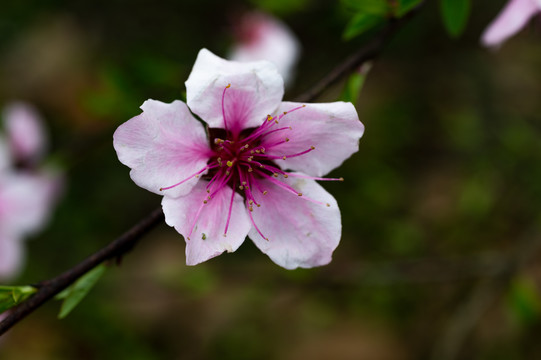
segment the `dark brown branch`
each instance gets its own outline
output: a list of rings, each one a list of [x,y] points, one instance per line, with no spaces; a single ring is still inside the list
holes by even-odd
[[[131,250],[143,236],[158,224],[164,220],[164,216],[160,207],[154,211],[147,217],[128,231],[108,245],[87,258],[80,263],[56,277],[52,279],[43,281],[36,285],[38,292],[23,303],[11,310],[9,314],[0,324],[0,336],[25,317],[46,302],[76,281],[80,277],[104,261],[120,257]]]

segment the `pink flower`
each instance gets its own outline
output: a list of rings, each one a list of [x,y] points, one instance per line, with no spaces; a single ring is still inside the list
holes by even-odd
[[[288,269],[325,265],[330,262],[332,253],[337,246],[341,235],[340,211],[334,198],[314,180],[342,180],[321,178],[358,150],[358,142],[364,131],[352,103],[302,104],[282,101],[283,82],[274,65],[266,61],[243,63],[223,60],[203,48],[198,56],[191,74],[186,82],[187,105],[178,100],[168,104],[148,99],[142,106],[143,113],[122,124],[114,133],[114,145],[120,161],[131,168],[130,176],[137,185],[163,196],[162,205],[167,223],[185,237],[187,265],[195,265],[227,251],[234,252],[247,236],[276,263]],[[191,112],[200,117],[208,127],[207,131]]]
[[[41,157],[46,139],[39,119],[33,109],[29,106],[18,102],[6,108],[4,120],[8,137],[6,141],[0,136],[0,280],[6,280],[14,277],[21,268],[24,256],[23,245],[25,238],[41,230],[48,220],[51,214],[51,210],[59,194],[61,182],[60,176],[55,171],[34,168],[36,160]]]
[[[500,46],[505,40],[519,31],[524,27],[531,17],[537,13],[541,12],[541,0],[510,0],[506,6],[497,17],[489,26],[482,35],[482,43],[486,46]]]
[[[246,62],[262,60],[268,60],[275,64],[287,84],[291,78],[294,67],[298,60],[300,49],[299,43],[295,36],[287,26],[277,19],[261,12],[249,12],[244,15],[239,22],[237,30],[237,40],[230,54],[230,59],[236,61]]]
[[[12,151],[16,161],[23,161],[32,164],[37,163],[44,155],[47,145],[47,138],[43,126],[43,122],[35,108],[28,104],[20,102],[16,102],[5,107],[3,112],[4,126]]]

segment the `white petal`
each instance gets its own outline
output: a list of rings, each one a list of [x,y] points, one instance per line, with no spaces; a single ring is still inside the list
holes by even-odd
[[[14,278],[16,274],[20,271],[22,265],[23,255],[22,243],[19,239],[1,230],[0,235],[0,280],[5,281]]]
[[[237,41],[231,52],[230,58],[231,60],[244,62],[262,60],[266,60],[270,61],[277,66],[279,72],[287,84],[290,80],[293,72],[293,67],[297,63],[300,51],[300,46],[298,40],[289,28],[281,21],[269,15],[259,12],[250,12],[243,15],[240,21],[240,27]]]
[[[541,1],[537,0],[510,0],[494,21],[489,26],[482,35],[482,43],[486,46],[499,46],[508,38],[522,29],[533,15],[541,10]]]
[[[186,82],[187,96],[187,103],[191,110],[198,115],[212,127],[217,128],[225,128],[222,106],[222,96],[227,85],[232,85],[226,91],[224,98],[225,115],[228,129],[237,133],[246,128],[259,126],[266,116],[271,113],[278,107],[283,95],[284,90],[283,80],[272,63],[265,61],[243,63],[225,60],[216,56],[206,49],[202,49],[199,53],[190,76]]]
[[[267,150],[266,154],[279,157],[296,154],[307,150],[314,146],[314,150],[306,154],[295,157],[286,157],[286,161],[278,158],[275,162],[284,169],[289,169],[303,172],[310,175],[318,177],[322,176],[339,166],[354,153],[358,151],[360,137],[364,134],[364,127],[358,118],[357,112],[352,104],[343,102],[308,104],[302,108],[303,103],[284,102],[280,106],[278,114],[288,111],[276,126],[280,128],[289,126],[292,130],[286,130],[273,133],[266,137],[262,145],[269,144],[275,144],[288,137],[289,141]],[[300,109],[290,112],[289,111],[299,107]]]
[[[5,128],[13,153],[19,160],[26,161],[35,162],[43,156],[47,146],[47,138],[45,130],[43,126],[43,121],[41,117],[33,106],[20,102],[9,104],[3,111],[3,116]]]
[[[163,197],[162,204],[167,224],[175,228],[186,239],[186,260],[188,265],[195,265],[219,255],[225,251],[234,252],[244,241],[250,229],[250,224],[242,198],[238,193],[234,194],[231,216],[226,238],[224,234],[232,193],[231,187],[225,187],[204,205],[203,201],[207,196],[205,181],[201,181],[194,186],[190,193],[185,196],[177,198]]]
[[[337,246],[341,236],[341,222],[340,211],[335,199],[329,193],[313,180],[302,179],[290,177],[282,180],[304,195],[299,196],[281,188],[267,180],[260,181],[260,187],[268,192],[265,196],[254,190],[254,195],[260,207],[255,206],[252,214],[255,224],[268,240],[264,239],[254,227],[250,232],[249,236],[260,250],[265,253],[277,264],[288,269],[294,269],[298,267],[309,268],[328,264],[331,260],[332,253]],[[322,204],[313,203],[305,198],[321,202]]]
[[[196,176],[181,185],[168,190],[159,190],[178,183],[196,173],[205,167],[211,154],[207,138],[202,124],[193,117],[184,103],[178,100],[168,104],[153,100],[148,100],[141,106],[143,113],[131,119],[118,127],[114,134],[114,147],[121,162],[131,168],[130,176],[136,184],[152,192],[163,195],[180,196],[188,193],[198,180]]]

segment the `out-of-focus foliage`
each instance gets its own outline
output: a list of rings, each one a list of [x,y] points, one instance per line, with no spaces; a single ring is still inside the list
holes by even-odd
[[[31,286],[0,286],[0,314],[5,311],[26,300],[30,296],[36,292],[35,288]]]
[[[73,284],[58,294],[55,298],[58,300],[63,300],[58,317],[60,319],[65,318],[84,298],[104,274],[107,268],[103,263],[82,276]]]
[[[441,11],[444,25],[449,34],[453,37],[457,37],[462,34],[466,26],[470,10],[470,0],[440,0],[441,6]]]

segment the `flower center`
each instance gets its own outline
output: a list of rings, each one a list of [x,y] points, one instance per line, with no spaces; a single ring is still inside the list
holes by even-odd
[[[209,181],[206,187],[207,195],[203,200],[191,227],[188,236],[188,240],[195,226],[200,213],[205,205],[209,203],[217,193],[226,187],[231,187],[233,190],[228,211],[226,224],[223,236],[227,235],[231,217],[235,192],[240,193],[244,198],[252,224],[257,231],[264,239],[268,240],[256,225],[251,214],[255,206],[260,207],[254,196],[254,192],[259,192],[263,195],[267,195],[268,191],[261,180],[266,180],[286,191],[318,204],[326,206],[331,206],[306,197],[282,180],[291,176],[317,180],[333,180],[340,181],[344,179],[318,178],[296,174],[286,173],[273,161],[279,159],[283,160],[304,155],[316,150],[314,146],[293,154],[269,155],[268,151],[274,149],[291,140],[286,136],[292,127],[279,125],[282,118],[295,111],[303,109],[305,105],[299,106],[274,117],[269,115],[263,120],[260,126],[254,129],[247,129],[235,136],[229,130],[224,106],[227,90],[231,85],[225,87],[222,97],[222,109],[224,120],[224,129],[209,129],[211,146],[213,154],[205,167],[177,184],[167,187],[161,188],[160,191],[175,187],[194,177],[199,177],[203,172],[208,171],[203,177]],[[276,154],[276,150],[270,153]]]

